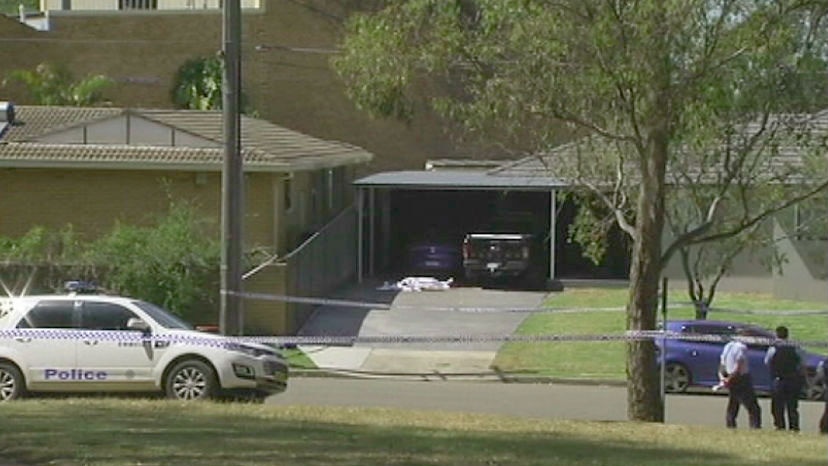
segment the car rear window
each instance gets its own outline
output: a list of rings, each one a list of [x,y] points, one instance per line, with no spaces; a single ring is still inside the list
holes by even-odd
[[[26,314],[18,325],[19,328],[49,328],[56,329],[73,328],[74,301],[69,301],[60,300],[58,301],[42,301],[37,304],[30,310]]]

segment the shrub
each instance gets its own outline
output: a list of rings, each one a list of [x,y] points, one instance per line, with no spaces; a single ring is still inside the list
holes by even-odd
[[[137,297],[160,305],[188,320],[198,323],[216,321],[216,311],[220,256],[219,242],[211,235],[209,226],[191,205],[184,203],[172,203],[169,212],[152,227],[140,227],[118,224],[110,234],[96,241],[92,246],[91,259],[95,264],[106,264],[110,269],[103,284],[117,293]]]
[[[165,215],[159,217],[154,226],[142,227],[117,223],[111,232],[96,240],[84,242],[70,225],[58,231],[50,231],[43,227],[35,227],[20,239],[0,238],[0,259],[4,264],[0,279],[12,279],[19,289],[33,269],[38,274],[37,283],[31,291],[57,292],[63,281],[70,279],[95,280],[108,291],[149,301],[160,305],[194,323],[216,323],[219,282],[220,245],[211,228],[192,204],[174,201]]]

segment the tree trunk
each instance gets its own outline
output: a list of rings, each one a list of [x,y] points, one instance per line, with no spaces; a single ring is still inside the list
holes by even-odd
[[[695,319],[700,320],[705,320],[708,314],[709,310],[709,305],[707,300],[703,299],[694,300]]]
[[[642,178],[637,205],[636,232],[630,275],[630,291],[627,313],[627,330],[654,330],[656,326],[659,282],[661,273],[662,237],[665,216],[664,207],[664,182],[668,143],[667,122],[661,121],[651,132],[647,142],[647,151],[641,162]],[[628,416],[630,420],[657,422],[664,422],[664,408],[661,397],[659,373],[656,363],[654,340],[630,341],[627,348],[628,406]]]

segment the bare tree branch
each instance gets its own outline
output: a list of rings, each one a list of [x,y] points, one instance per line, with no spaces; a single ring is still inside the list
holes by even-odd
[[[607,190],[596,184],[582,175],[586,172],[580,166],[582,160],[580,147],[576,145],[576,157],[578,165],[576,172],[576,182],[581,185],[589,189],[613,214],[619,227],[632,238],[635,234],[635,229],[626,219],[623,208],[626,203],[626,194],[621,194],[620,201],[617,196],[619,191],[623,191],[624,186],[623,179],[623,157],[619,157],[619,161],[616,170],[616,178],[612,198],[607,194]]]
[[[828,188],[828,181],[824,181],[815,187],[803,194],[790,199],[773,208],[769,209],[754,217],[727,231],[692,240],[687,244],[700,244],[730,238],[763,221],[773,215],[785,209],[811,197]]]
[[[697,244],[696,239],[709,231],[715,223],[715,217],[724,198],[736,179],[741,175],[749,155],[755,151],[756,147],[765,135],[770,117],[770,108],[765,106],[759,129],[749,136],[747,143],[739,148],[737,157],[732,160],[733,146],[729,141],[725,146],[724,150],[725,158],[720,167],[724,173],[724,177],[718,180],[718,192],[713,198],[708,208],[705,218],[698,226],[685,232],[676,238],[666,249],[661,258],[661,263],[664,268],[677,250],[686,245]],[[744,184],[740,184],[736,187],[744,188]],[[706,167],[699,167],[700,173]],[[741,198],[746,202],[746,195]],[[747,213],[747,206],[743,206]],[[733,234],[738,234],[741,230]]]

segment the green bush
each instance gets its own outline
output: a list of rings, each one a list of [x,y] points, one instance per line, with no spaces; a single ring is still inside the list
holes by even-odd
[[[220,246],[211,228],[192,205],[185,203],[172,203],[167,213],[157,219],[154,226],[142,227],[117,223],[111,232],[94,241],[83,242],[70,225],[56,232],[37,226],[19,239],[0,238],[0,259],[7,264],[5,268],[10,271],[13,265],[18,275],[27,268],[37,268],[39,289],[50,288],[52,292],[65,279],[93,279],[110,292],[142,299],[158,304],[194,323],[216,323],[219,282]]]
[[[41,226],[34,227],[25,235],[17,239],[0,237],[0,258],[8,262],[36,264],[53,263],[70,263],[79,264],[83,261],[84,247],[79,236],[74,230],[72,225],[67,225],[60,230],[56,231],[50,231]]]

